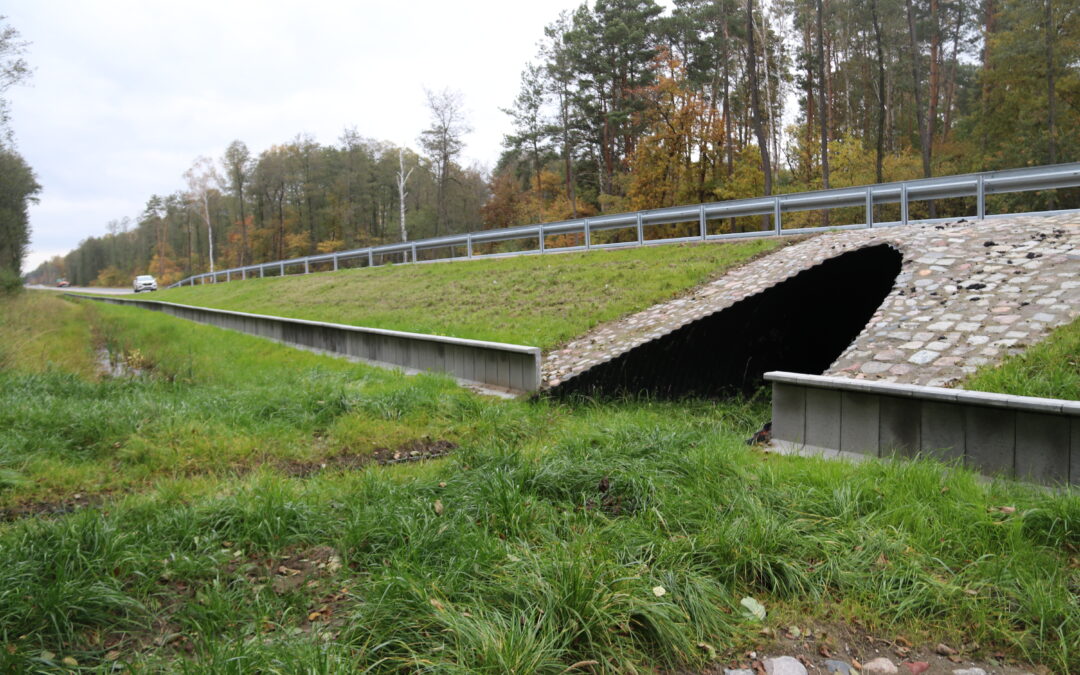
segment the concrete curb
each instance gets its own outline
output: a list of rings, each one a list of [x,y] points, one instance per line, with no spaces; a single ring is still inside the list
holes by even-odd
[[[920,455],[962,461],[965,466],[985,474],[1008,476],[1050,485],[1080,485],[1080,402],[1008,395],[773,371],[764,375],[773,385],[773,439],[792,445],[846,454],[852,453],[877,457]]]
[[[541,351],[535,347],[414,333],[198,307],[158,301],[65,293],[66,298],[86,299],[159,311],[184,319],[267,338],[286,344],[342,355],[380,366],[405,369],[408,373],[430,371],[447,373],[464,382],[521,393],[535,392],[539,387]]]

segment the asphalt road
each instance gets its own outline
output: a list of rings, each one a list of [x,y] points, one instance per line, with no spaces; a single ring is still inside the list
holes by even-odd
[[[112,295],[131,294],[133,289],[127,288],[112,288],[90,287],[69,287],[59,288],[54,286],[38,285],[31,285],[26,288],[38,290],[48,290],[66,292],[77,292],[98,294],[105,295]]]

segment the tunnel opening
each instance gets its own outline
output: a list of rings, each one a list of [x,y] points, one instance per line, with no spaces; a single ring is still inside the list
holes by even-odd
[[[645,395],[657,398],[716,398],[741,393],[748,396],[762,386],[764,372],[777,370],[820,375],[856,338],[893,287],[902,263],[901,253],[890,245],[883,244],[842,253],[767,289],[596,366],[550,390],[553,396],[582,395],[601,397]]]

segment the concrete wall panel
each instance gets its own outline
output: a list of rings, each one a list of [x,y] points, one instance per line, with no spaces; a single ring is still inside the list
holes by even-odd
[[[71,297],[160,311],[176,317],[260,336],[291,344],[323,350],[361,359],[380,365],[423,371],[445,372],[463,380],[520,392],[531,392],[539,388],[539,372],[540,350],[530,347],[384,330],[225,311],[153,301],[69,294]]]

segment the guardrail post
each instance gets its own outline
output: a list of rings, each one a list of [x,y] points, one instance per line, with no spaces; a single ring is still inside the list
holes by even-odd
[[[586,218],[584,220],[584,230],[585,246],[588,250],[591,246],[591,238],[590,223],[590,219]]]
[[[539,249],[540,253],[545,253],[545,241],[546,237],[544,227],[542,223],[539,227],[539,236],[538,234]]]
[[[774,222],[775,234],[779,236],[782,232],[782,227],[781,206],[780,197],[776,196],[774,199],[774,214],[773,212]]]
[[[248,268],[242,268],[241,270],[242,276],[242,280],[246,280],[246,269]]]
[[[231,270],[227,270],[226,275],[226,282],[231,282]]]
[[[373,253],[372,249],[368,248],[368,266],[370,267],[374,266],[373,261]]]
[[[977,220],[984,220],[985,216],[985,188],[984,175],[979,174],[977,178]]]
[[[705,205],[701,204],[699,207],[699,220],[700,236],[702,240],[705,240],[707,236],[707,222],[705,212]]]
[[[338,271],[338,258],[337,254],[332,255],[333,267],[333,271]]]
[[[901,223],[905,225],[908,224],[908,188],[907,183],[901,183]]]
[[[264,277],[264,272],[265,266],[260,264],[259,269],[259,277],[262,278]]]
[[[636,219],[637,241],[639,246],[642,246],[644,241],[643,232],[643,217],[640,211],[636,215]]]
[[[306,274],[310,273],[309,264],[309,262],[306,258],[304,261],[304,274]]]
[[[284,262],[280,262],[280,276],[284,276],[285,274],[285,267]]]
[[[873,215],[873,204],[872,189],[868,186],[866,189],[865,201],[866,219],[866,225],[871,228],[874,226]]]
[[[467,237],[467,257],[472,259],[473,255],[473,241],[471,233]]]
[[[414,263],[418,262],[417,261],[417,249],[416,244],[412,244],[411,249],[411,261]]]

